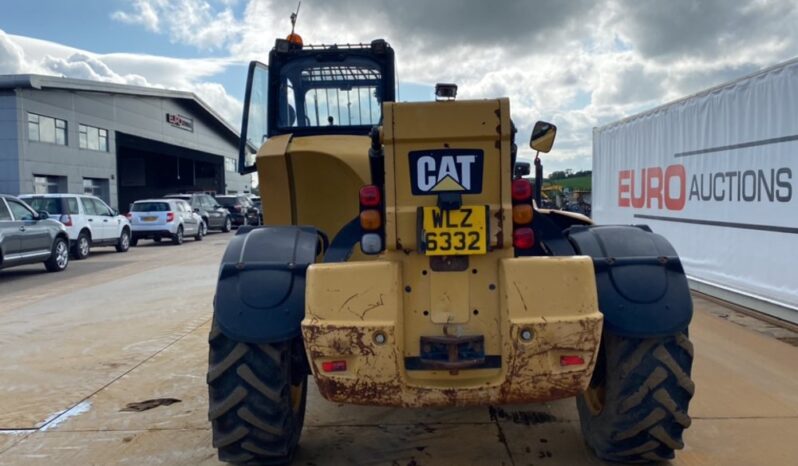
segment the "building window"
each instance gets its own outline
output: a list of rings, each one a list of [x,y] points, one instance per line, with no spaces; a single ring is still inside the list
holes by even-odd
[[[66,177],[58,176],[38,175],[34,174],[34,193],[37,194],[60,193],[66,192],[67,182]]]
[[[224,162],[225,166],[225,170],[228,172],[237,172],[237,166],[235,159],[225,157]]]
[[[67,124],[65,120],[44,116],[32,113],[28,113],[28,138],[30,141],[51,143],[61,145],[67,145]]]
[[[81,124],[79,126],[79,147],[82,149],[86,149],[107,152],[108,150],[108,130]]]
[[[107,203],[110,202],[109,189],[109,183],[108,179],[88,178],[83,178],[84,193],[98,197]]]

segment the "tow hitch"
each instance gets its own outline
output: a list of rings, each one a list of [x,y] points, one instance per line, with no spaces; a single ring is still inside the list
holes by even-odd
[[[455,372],[459,370],[475,368],[485,368],[487,360],[484,351],[484,337],[480,335],[469,335],[465,336],[420,336],[420,356],[415,364],[411,361],[406,361],[406,369],[435,370],[440,369]]]

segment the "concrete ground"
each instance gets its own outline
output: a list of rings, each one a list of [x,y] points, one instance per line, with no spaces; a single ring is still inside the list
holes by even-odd
[[[230,235],[213,234],[200,243],[188,242],[179,248],[145,241],[125,255],[99,248],[87,261],[73,262],[64,274],[46,274],[40,265],[0,271],[0,465],[217,464],[206,417],[206,388],[207,338],[217,264]],[[537,405],[490,408],[406,410],[344,406],[324,401],[311,386],[306,424],[295,465],[559,465],[600,464],[582,443],[574,400]],[[745,319],[728,318],[731,312],[698,297],[691,333],[696,355],[693,374],[698,389],[690,409],[694,424],[685,434],[686,449],[679,453],[673,465],[795,465],[798,454],[798,348],[779,340],[793,341],[795,335],[777,335],[743,326]]]

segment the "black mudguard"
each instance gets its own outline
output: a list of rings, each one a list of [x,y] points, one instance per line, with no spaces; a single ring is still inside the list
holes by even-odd
[[[305,312],[305,277],[308,266],[314,262],[319,245],[317,231],[311,227],[285,226],[269,226],[241,229],[230,241],[222,259],[214,303],[214,317],[223,332],[231,338],[240,341],[254,343],[271,343],[290,339],[300,334],[300,324]]]
[[[627,337],[641,338],[671,335],[687,328],[692,317],[693,309],[689,287],[680,261],[674,249],[668,241],[645,226],[574,226],[564,231],[577,254],[591,256],[594,262],[599,303],[599,308],[605,317],[605,329],[615,334]]]

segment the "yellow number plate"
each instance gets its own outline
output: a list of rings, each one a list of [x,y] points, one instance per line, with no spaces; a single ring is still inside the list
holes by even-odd
[[[487,219],[488,215],[488,206],[461,206],[461,209],[443,210],[437,207],[421,207],[421,237],[419,242],[427,256],[486,254],[488,241]]]

